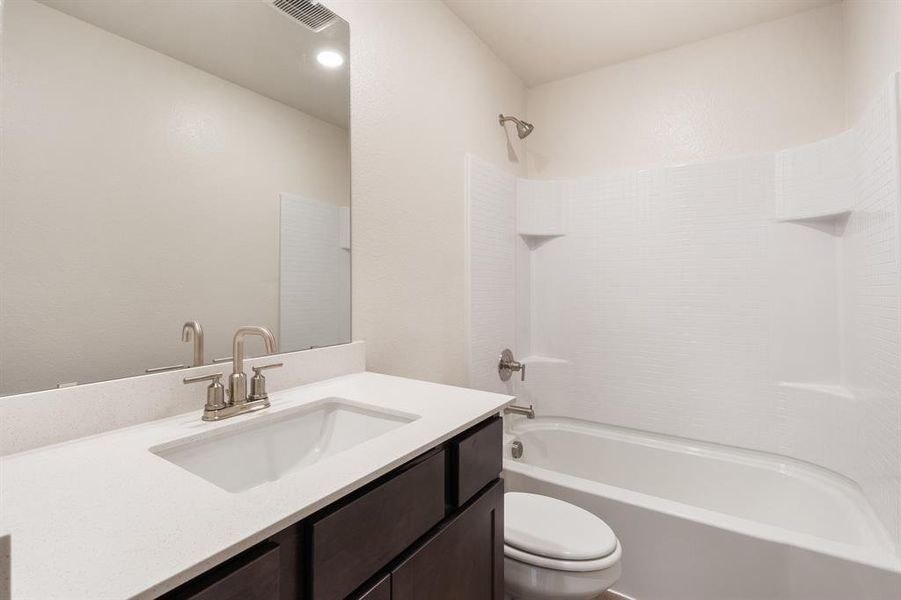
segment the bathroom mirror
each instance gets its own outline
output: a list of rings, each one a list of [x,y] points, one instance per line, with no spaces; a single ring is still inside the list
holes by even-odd
[[[270,327],[282,353],[350,341],[349,26],[326,8],[306,0],[8,0],[3,3],[0,218],[0,396],[142,374],[153,368],[193,364],[192,341],[182,342],[182,324],[198,320],[205,334],[204,363],[230,356],[233,331],[244,324]],[[262,343],[248,339],[247,355],[263,354]]]

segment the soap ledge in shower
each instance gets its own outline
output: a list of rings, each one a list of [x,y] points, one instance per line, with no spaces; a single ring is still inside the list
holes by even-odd
[[[530,355],[523,358],[521,362],[528,364],[540,363],[557,364],[565,364],[569,362],[568,360],[542,355]]]
[[[801,224],[822,223],[831,223],[837,226],[843,226],[847,221],[853,211],[847,208],[838,208],[816,212],[798,214],[791,214],[779,216],[774,220],[783,223],[797,223]]]
[[[526,244],[530,251],[534,251],[549,241],[563,236],[565,234],[547,234],[529,233],[519,232],[520,236]]]
[[[856,399],[855,395],[848,389],[844,386],[832,384],[824,384],[808,382],[799,382],[781,381],[776,383],[779,387],[809,392],[819,393],[852,401]]]

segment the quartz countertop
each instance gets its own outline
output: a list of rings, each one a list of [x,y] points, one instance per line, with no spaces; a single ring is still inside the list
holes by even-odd
[[[0,458],[0,528],[11,533],[11,578],[13,600],[148,598],[169,590],[329,504],[496,412],[514,399],[509,396],[365,372],[271,393],[271,408],[215,423],[201,422],[200,410]],[[150,452],[151,447],[315,402],[332,396],[392,411],[411,413],[420,417],[396,429],[277,479],[237,494],[229,492]]]

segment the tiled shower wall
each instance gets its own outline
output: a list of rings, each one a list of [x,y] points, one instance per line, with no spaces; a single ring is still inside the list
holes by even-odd
[[[816,144],[775,153],[594,178],[560,181],[519,181],[511,192],[510,176],[470,159],[472,385],[496,390],[495,354],[513,339],[520,358],[529,363],[527,381],[515,388],[522,402],[533,402],[539,415],[567,416],[777,453],[816,463],[857,480],[896,542],[901,547],[901,433],[899,297],[897,88],[894,79],[853,130]],[[517,304],[516,318],[502,321],[489,317],[484,307]],[[565,225],[540,230],[558,205]],[[498,232],[497,212],[503,213],[503,234],[486,238],[484,231]],[[490,278],[501,271],[506,275],[502,286]],[[503,193],[486,194],[501,189],[490,182],[504,180]],[[509,281],[514,271],[529,282]],[[479,325],[488,316],[494,327]]]
[[[901,548],[901,388],[899,384],[899,366],[901,359],[899,316],[899,198],[899,157],[898,98],[896,82],[893,78],[891,89],[880,95],[864,114],[852,133],[849,156],[852,162],[851,185],[854,203],[843,237],[843,299],[844,311],[843,378],[855,396],[856,404],[850,411],[857,434],[847,441],[856,452],[851,452],[845,470],[863,486],[865,492],[895,537],[896,545]]]

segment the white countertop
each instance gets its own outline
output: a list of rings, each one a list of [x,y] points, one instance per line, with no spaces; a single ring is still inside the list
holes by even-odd
[[[0,528],[12,533],[12,600],[153,597],[173,588],[321,508],[494,413],[514,398],[507,396],[371,373],[358,373],[273,393],[270,409],[214,423],[202,423],[198,411],[0,458]],[[336,397],[421,416],[417,420],[281,478],[241,493],[228,492],[148,451],[153,446],[327,398]]]

